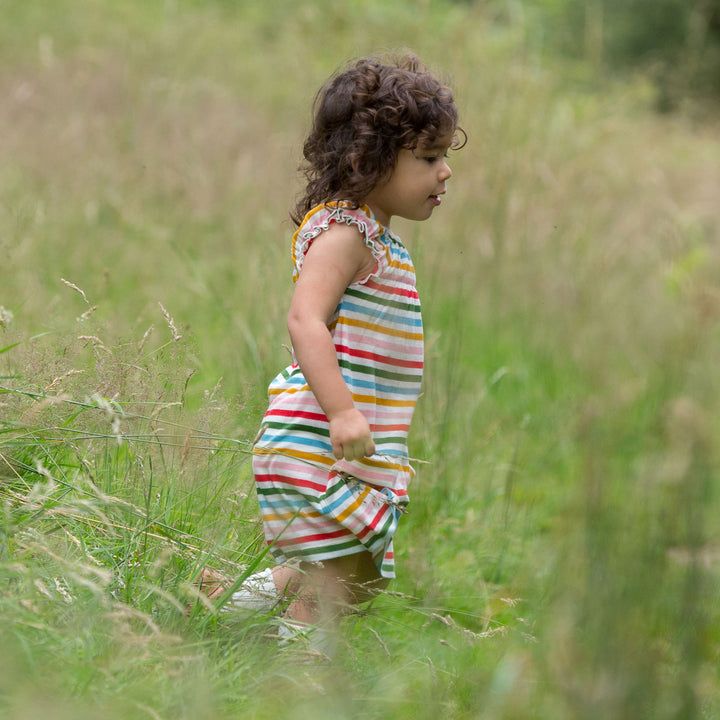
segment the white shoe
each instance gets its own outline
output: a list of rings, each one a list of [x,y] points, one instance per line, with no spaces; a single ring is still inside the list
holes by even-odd
[[[242,612],[268,614],[278,609],[282,599],[277,591],[271,568],[267,569],[249,576],[235,592],[221,610],[222,613],[233,613]]]
[[[289,620],[285,620],[278,628],[279,644],[281,648],[288,648],[294,645],[298,645],[310,654],[309,659],[330,661],[335,656],[337,648],[337,634],[327,628]]]

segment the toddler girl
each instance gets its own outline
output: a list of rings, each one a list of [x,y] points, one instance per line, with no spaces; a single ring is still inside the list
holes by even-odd
[[[369,598],[395,576],[393,536],[408,500],[407,487],[413,475],[406,439],[421,383],[423,363],[423,329],[412,261],[405,247],[389,227],[394,216],[420,221],[428,219],[442,202],[451,173],[446,160],[448,150],[464,144],[451,91],[421,67],[416,57],[406,56],[392,62],[363,58],[329,80],[315,99],[312,129],[304,145],[306,189],[291,216],[298,227],[291,244],[295,286],[287,319],[294,359],[269,385],[269,406],[254,448],[253,468],[266,538],[279,565],[251,577],[233,596],[229,606],[270,610],[282,604],[286,609],[281,637],[302,631],[316,648],[329,653],[332,634],[329,630],[345,608]]]

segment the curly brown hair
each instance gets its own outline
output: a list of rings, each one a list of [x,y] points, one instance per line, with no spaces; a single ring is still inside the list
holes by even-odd
[[[358,207],[367,195],[394,167],[400,150],[431,143],[439,137],[453,134],[453,149],[461,148],[466,142],[466,134],[458,125],[458,114],[451,91],[426,70],[415,55],[408,54],[385,63],[377,58],[363,58],[329,79],[316,96],[313,108],[313,125],[303,147],[304,162],[300,168],[307,181],[306,190],[291,213],[292,221],[299,226],[308,211],[319,204],[335,200],[348,201],[352,207]]]

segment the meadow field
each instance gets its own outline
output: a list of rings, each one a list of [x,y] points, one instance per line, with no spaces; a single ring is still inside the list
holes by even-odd
[[[566,720],[720,720],[720,371],[720,117],[688,105],[669,115],[656,113],[652,83],[640,76],[616,77],[552,54],[517,2],[366,0],[258,3],[226,0],[0,0],[0,719],[211,720],[230,718]],[[315,667],[291,649],[278,652],[272,616],[237,622],[198,597],[193,582],[205,565],[239,578],[267,564],[248,458],[270,380],[289,360],[285,318],[291,288],[289,209],[300,186],[296,170],[315,92],[329,74],[354,56],[410,47],[454,87],[469,144],[452,156],[448,195],[429,223],[396,225],[416,261],[426,332],[426,382],[410,438],[418,471],[396,543],[398,577],[385,594],[343,621],[341,648],[334,665]]]

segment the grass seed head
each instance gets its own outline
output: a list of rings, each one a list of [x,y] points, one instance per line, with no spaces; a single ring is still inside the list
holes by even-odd
[[[4,307],[5,306],[0,305],[0,328],[5,328],[9,327],[13,320],[14,316],[12,312]]]

